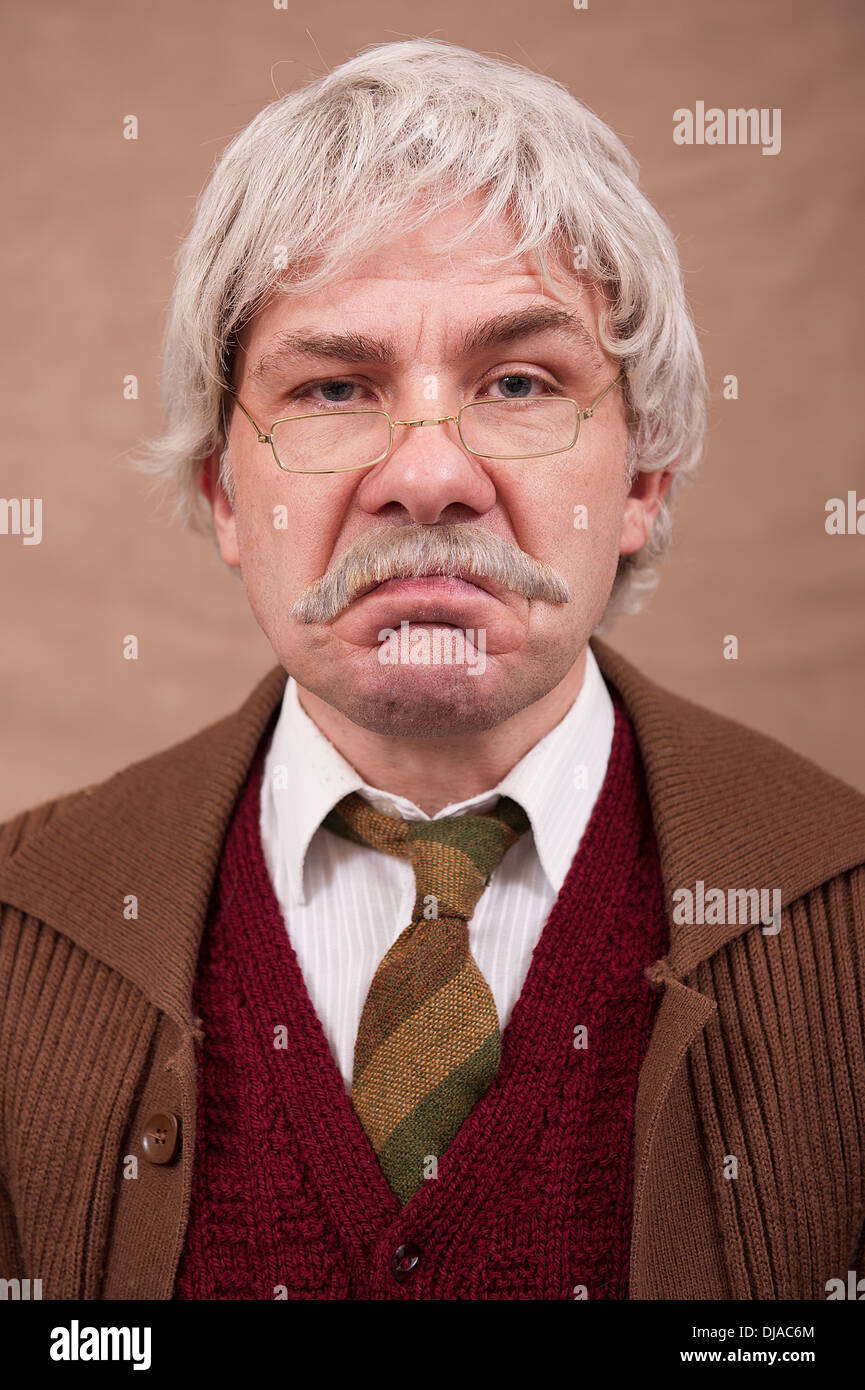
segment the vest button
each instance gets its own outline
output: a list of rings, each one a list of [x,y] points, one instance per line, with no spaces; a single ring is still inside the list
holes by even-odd
[[[403,1282],[410,1276],[419,1262],[421,1250],[414,1244],[410,1242],[399,1246],[392,1256],[391,1265],[394,1276],[398,1282]]]
[[[177,1116],[169,1112],[155,1112],[147,1121],[142,1134],[141,1143],[142,1152],[149,1162],[159,1165],[164,1165],[171,1161],[176,1151],[179,1128]]]

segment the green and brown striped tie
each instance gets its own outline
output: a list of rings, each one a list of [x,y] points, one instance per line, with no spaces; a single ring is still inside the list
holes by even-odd
[[[404,1206],[422,1183],[429,1158],[441,1157],[471,1110],[495,1078],[500,1062],[500,1026],[493,995],[471,954],[467,924],[497,865],[530,823],[519,804],[504,796],[489,813],[409,822],[377,811],[354,792],[343,799],[324,820],[323,827],[347,839],[412,861],[416,894],[412,920],[380,962],[365,1000],[354,1051],[352,1103],[376,1153],[387,1182]]]

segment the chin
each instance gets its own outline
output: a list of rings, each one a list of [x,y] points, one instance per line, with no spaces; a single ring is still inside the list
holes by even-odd
[[[363,661],[353,663],[349,678],[343,671],[340,680],[329,683],[320,670],[318,681],[299,681],[354,723],[374,733],[392,737],[439,738],[481,732],[497,726],[549,692],[565,674],[548,666],[529,670],[518,660],[488,657],[484,669],[471,674],[468,666],[381,665],[377,653],[368,653]]]

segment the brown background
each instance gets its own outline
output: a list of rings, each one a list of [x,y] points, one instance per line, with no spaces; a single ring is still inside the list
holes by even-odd
[[[3,7],[4,189],[3,496],[43,497],[43,544],[0,535],[3,652],[0,816],[95,780],[194,731],[236,706],[275,658],[210,542],[174,527],[124,456],[159,427],[159,346],[175,252],[216,154],[265,102],[375,42],[425,33],[515,59],[564,81],[620,134],[641,163],[644,187],[677,236],[712,388],[709,437],[701,478],[680,505],[675,544],[650,611],[619,623],[611,640],[651,675],[696,700],[767,731],[865,789],[863,600],[865,536],[826,536],[824,507],[830,496],[865,495],[862,334],[863,96],[865,13],[859,0],[592,0],[583,12],[566,0],[420,3],[416,0],[324,0],[314,5],[218,0],[55,0]],[[769,158],[756,146],[674,146],[672,112],[699,100],[710,106],[783,108],[782,152]],[[122,660],[122,638],[133,632],[141,642],[138,662]],[[123,401],[121,380],[130,372],[139,377],[140,400]],[[722,637],[739,636],[739,662],[721,659]],[[720,397],[725,373],[739,376],[739,401]],[[126,114],[140,118],[138,142],[121,138]]]

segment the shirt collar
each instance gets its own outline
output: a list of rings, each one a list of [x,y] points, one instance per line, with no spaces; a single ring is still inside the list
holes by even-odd
[[[605,777],[612,742],[614,719],[612,700],[591,649],[587,647],[584,679],[579,693],[563,719],[521,759],[494,788],[443,808],[434,818],[467,813],[481,814],[505,794],[519,803],[528,815],[539,861],[554,892],[558,893],[565,879]],[[275,856],[292,905],[304,903],[303,869],[310,843],[330,810],[347,794],[357,791],[379,810],[408,819],[430,819],[408,799],[368,785],[330,742],[300,705],[296,681],[289,677],[265,762],[261,814],[262,834],[271,874],[276,872]]]

